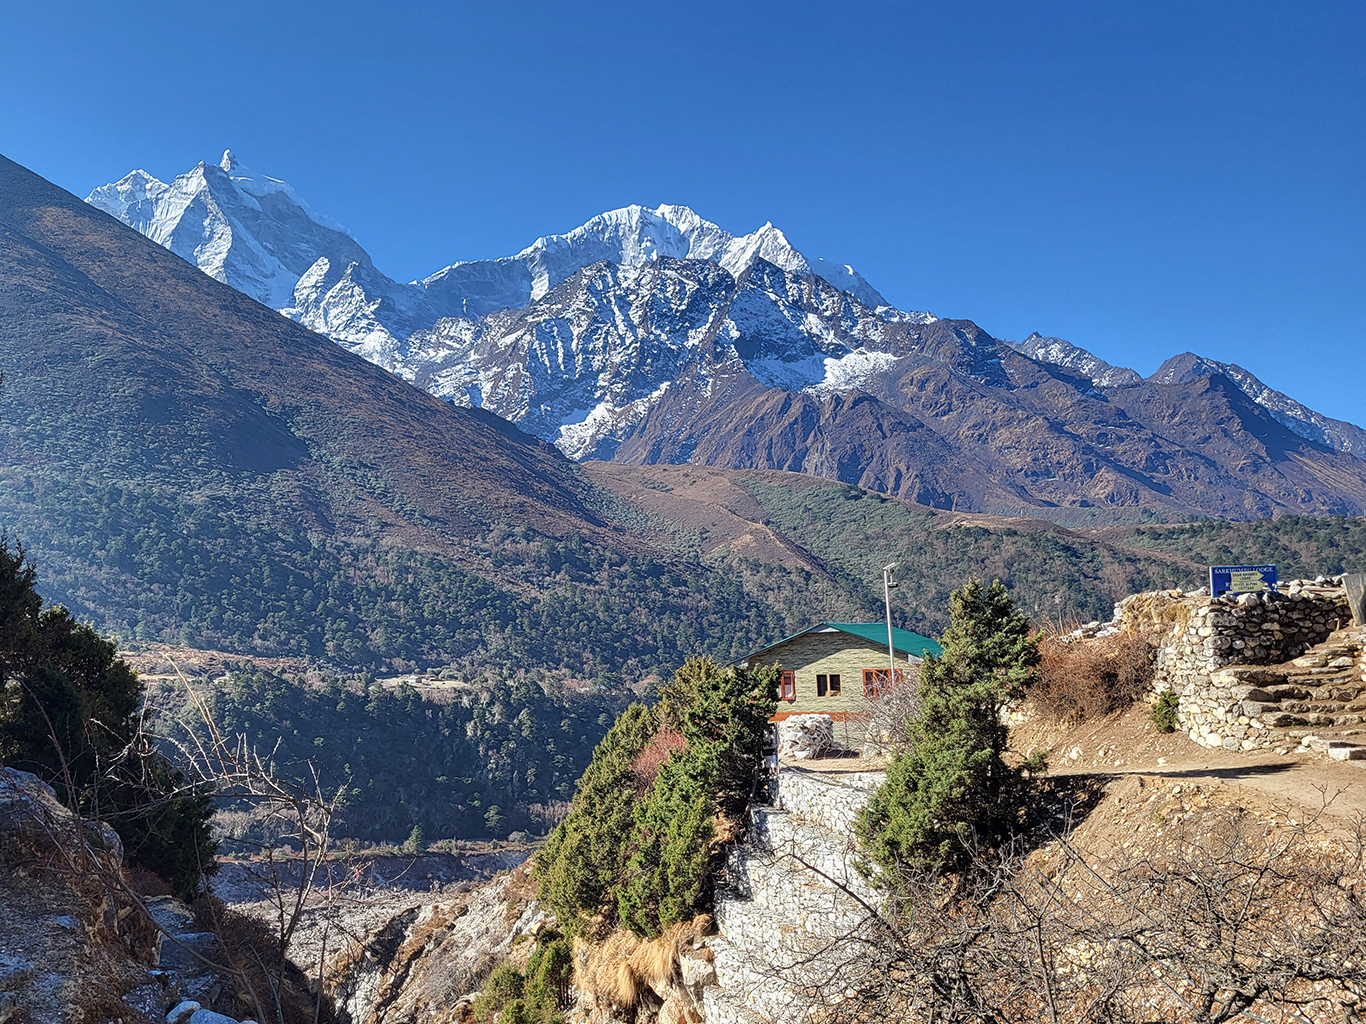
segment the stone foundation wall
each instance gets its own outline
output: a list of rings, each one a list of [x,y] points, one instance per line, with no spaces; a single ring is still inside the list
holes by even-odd
[[[809,1020],[802,1003],[794,998],[806,977],[823,978],[837,971],[839,950],[827,948],[832,938],[856,928],[867,912],[850,893],[874,902],[876,896],[854,867],[857,845],[852,823],[883,775],[870,773],[836,775],[785,768],[779,774],[774,806],[753,808],[751,841],[731,848],[726,862],[726,884],[716,900],[717,935],[710,940],[718,983],[703,990],[707,1024],[779,1024]]]
[[[1179,695],[1178,725],[1204,746],[1247,750],[1274,742],[1260,718],[1246,713],[1245,703],[1261,681],[1254,672],[1229,667],[1271,665],[1293,659],[1326,640],[1335,629],[1351,621],[1344,589],[1330,580],[1315,584],[1296,582],[1287,586],[1285,592],[1187,599],[1185,625],[1179,621],[1163,645],[1158,648],[1153,687],[1156,694],[1171,689]]]

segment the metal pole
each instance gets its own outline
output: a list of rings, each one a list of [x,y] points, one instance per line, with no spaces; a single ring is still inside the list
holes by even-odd
[[[889,655],[889,675],[887,685],[889,690],[893,687],[895,676],[895,656],[890,609],[890,589],[896,585],[891,578],[892,572],[896,567],[898,563],[892,563],[883,568],[884,584],[884,601],[886,614],[887,636]]]

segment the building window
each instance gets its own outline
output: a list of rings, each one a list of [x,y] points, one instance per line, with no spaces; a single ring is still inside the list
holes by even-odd
[[[795,680],[794,673],[790,671],[783,671],[780,676],[780,700],[789,701],[795,701]]]
[[[869,699],[876,699],[879,695],[880,690],[885,684],[888,675],[886,670],[863,670],[864,696]]]
[[[839,674],[830,674],[828,678],[829,696],[834,697],[841,695],[841,678]]]
[[[877,699],[887,688],[889,669],[870,669],[863,671],[864,683],[864,697],[871,699]],[[894,678],[897,685],[901,686],[906,684],[907,678],[905,671],[898,668],[895,672]]]
[[[828,690],[828,676],[824,674],[816,674],[816,693],[817,697],[823,697],[827,696]]]

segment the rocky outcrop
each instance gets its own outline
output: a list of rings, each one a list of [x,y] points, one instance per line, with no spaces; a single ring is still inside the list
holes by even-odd
[[[192,909],[172,897],[134,898],[122,869],[123,845],[117,833],[106,824],[81,820],[60,802],[52,788],[33,774],[0,766],[0,1023],[21,1010],[27,1024],[46,1024],[73,1020],[164,1019],[171,1010],[172,1024],[235,1024],[237,1017],[223,1012],[237,1009],[235,984],[212,964],[220,959],[217,936],[198,927]]]
[[[339,1017],[350,1024],[377,1024],[386,1020],[433,1021],[471,998],[486,974],[511,954],[514,947],[546,926],[550,916],[533,900],[534,887],[525,870],[520,869],[458,896],[420,904],[402,910],[375,932],[353,938],[329,966],[324,984],[336,1004]]]
[[[93,856],[108,870],[116,870],[122,865],[123,847],[119,835],[105,823],[79,820],[59,801],[53,788],[31,773],[7,767],[0,768],[0,863],[23,865],[57,858]]]

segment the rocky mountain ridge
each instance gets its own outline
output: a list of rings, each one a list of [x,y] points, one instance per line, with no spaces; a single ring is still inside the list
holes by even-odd
[[[576,459],[790,470],[824,476],[941,508],[1057,518],[1088,510],[1124,521],[1152,509],[1161,517],[1361,514],[1366,508],[1366,430],[1315,412],[1238,367],[1185,353],[1145,378],[1060,339],[1034,335],[1019,344],[994,339],[972,322],[896,310],[855,271],[806,260],[773,225],[736,237],[681,206],[629,207],[600,215],[573,231],[540,239],[513,257],[456,263],[423,280],[400,285],[380,273],[349,236],[309,210],[284,183],[246,172],[228,153],[218,170],[202,165],[167,187],[139,172],[91,194],[89,201],[197,262],[202,268],[443,399],[496,413]],[[289,270],[267,274],[251,258],[260,248]],[[277,283],[298,270],[291,297],[281,300]]]

